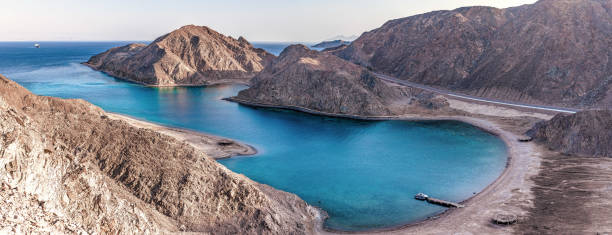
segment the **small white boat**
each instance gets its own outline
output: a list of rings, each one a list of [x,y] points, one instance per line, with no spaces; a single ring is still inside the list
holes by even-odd
[[[419,194],[415,195],[415,199],[420,200],[426,200],[430,197],[429,196],[423,193],[417,193]]]
[[[40,48],[40,45],[38,44],[34,44],[35,49],[36,48]]]

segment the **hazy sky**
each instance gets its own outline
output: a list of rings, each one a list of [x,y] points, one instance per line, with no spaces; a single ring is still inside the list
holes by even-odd
[[[314,42],[340,35],[358,35],[364,32],[378,27],[388,20],[423,13],[434,10],[452,9],[463,6],[482,5],[495,6],[500,8],[532,3],[537,0],[426,0],[391,0],[260,0],[254,1],[222,0],[176,0],[172,1],[154,0],[147,1],[135,0],[102,0],[96,1],[74,0],[0,0],[0,41],[33,41],[66,40],[91,41],[126,40],[151,40],[183,25],[189,24],[206,25],[226,35],[243,36],[251,41],[277,41]]]

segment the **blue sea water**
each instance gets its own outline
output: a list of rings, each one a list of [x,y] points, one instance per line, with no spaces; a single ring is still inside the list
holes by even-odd
[[[0,73],[16,81],[36,94],[66,98],[82,98],[103,108],[107,111],[125,114],[157,123],[233,138],[256,147],[259,152],[256,156],[227,159],[218,161],[233,171],[246,175],[256,181],[296,194],[312,205],[322,208],[330,215],[324,226],[332,229],[353,231],[374,229],[401,225],[443,212],[445,208],[414,200],[413,196],[420,191],[439,198],[455,201],[465,200],[495,180],[504,169],[507,159],[506,147],[500,139],[467,124],[451,121],[410,122],[406,121],[360,121],[316,116],[290,111],[252,108],[221,100],[247,87],[239,85],[229,85],[200,88],[150,88],[118,80],[79,64],[93,55],[112,47],[126,44],[126,42],[43,42],[38,50],[29,42],[0,42]],[[254,44],[277,54],[288,44],[276,43]]]

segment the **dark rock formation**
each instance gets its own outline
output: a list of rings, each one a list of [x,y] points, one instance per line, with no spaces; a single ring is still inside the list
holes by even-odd
[[[342,50],[348,47],[350,45],[344,44],[340,45],[339,46],[326,48],[321,51],[331,53],[333,54],[334,52]]]
[[[143,233],[164,234],[181,231],[202,232],[217,234],[309,234],[313,232],[315,211],[295,195],[278,191],[230,171],[188,144],[150,130],[136,128],[123,121],[109,119],[101,109],[81,100],[68,100],[34,95],[12,81],[0,76],[0,200],[0,225],[17,233],[38,233],[139,234]]]
[[[334,40],[332,41],[324,41],[314,45],[311,47],[318,48],[330,48],[337,47],[343,45],[347,45],[351,43],[349,41],[339,40]]]
[[[390,21],[379,28],[364,34],[345,49],[333,52],[338,56],[381,72],[414,82],[441,87],[474,95],[522,102],[579,107],[612,107],[612,38],[612,0],[541,0],[534,4],[504,9],[485,7],[469,7],[448,11],[438,11]]]
[[[312,111],[332,114],[370,116],[379,116],[395,114],[403,112],[403,108],[415,106],[427,108],[438,108],[447,106],[446,101],[430,94],[429,96],[422,91],[393,87],[381,81],[364,68],[341,59],[333,55],[312,50],[302,45],[292,45],[284,50],[276,60],[253,79],[251,87],[241,92],[230,100],[246,103],[296,108],[303,111]],[[406,102],[395,102],[400,100]]]
[[[604,157],[612,157],[612,111],[608,110],[594,110],[590,111],[585,111],[570,115],[559,114],[549,121],[544,121],[536,124],[527,134],[532,137],[537,141],[547,146],[551,149],[566,154],[585,156]]]
[[[223,35],[207,27],[188,25],[159,38],[147,46],[142,44],[132,44],[121,47],[114,48],[93,57],[85,64],[97,70],[105,72],[113,76],[138,83],[156,86],[180,86],[203,85],[231,82],[246,82],[273,60],[274,56],[261,49],[256,49],[247,41],[243,38],[235,39]]]

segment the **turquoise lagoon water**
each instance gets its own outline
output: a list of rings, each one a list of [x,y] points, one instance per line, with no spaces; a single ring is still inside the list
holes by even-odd
[[[256,156],[236,158],[218,161],[223,165],[254,180],[298,195],[312,205],[322,208],[330,215],[325,227],[340,230],[365,230],[396,226],[420,220],[444,211],[444,208],[414,200],[413,196],[420,191],[439,198],[455,201],[465,200],[495,180],[504,169],[507,158],[505,145],[500,139],[469,125],[451,121],[412,122],[406,121],[360,121],[316,116],[290,111],[252,108],[221,100],[247,87],[235,85],[200,88],[149,88],[121,81],[78,64],[95,54],[114,46],[123,45],[127,42],[98,42],[94,43],[56,42],[41,43],[42,49],[32,49],[33,43],[6,43],[0,43],[0,72],[37,94],[67,98],[82,98],[112,112],[120,113],[159,123],[233,138],[254,146],[260,151]],[[286,44],[259,44],[278,54]]]

